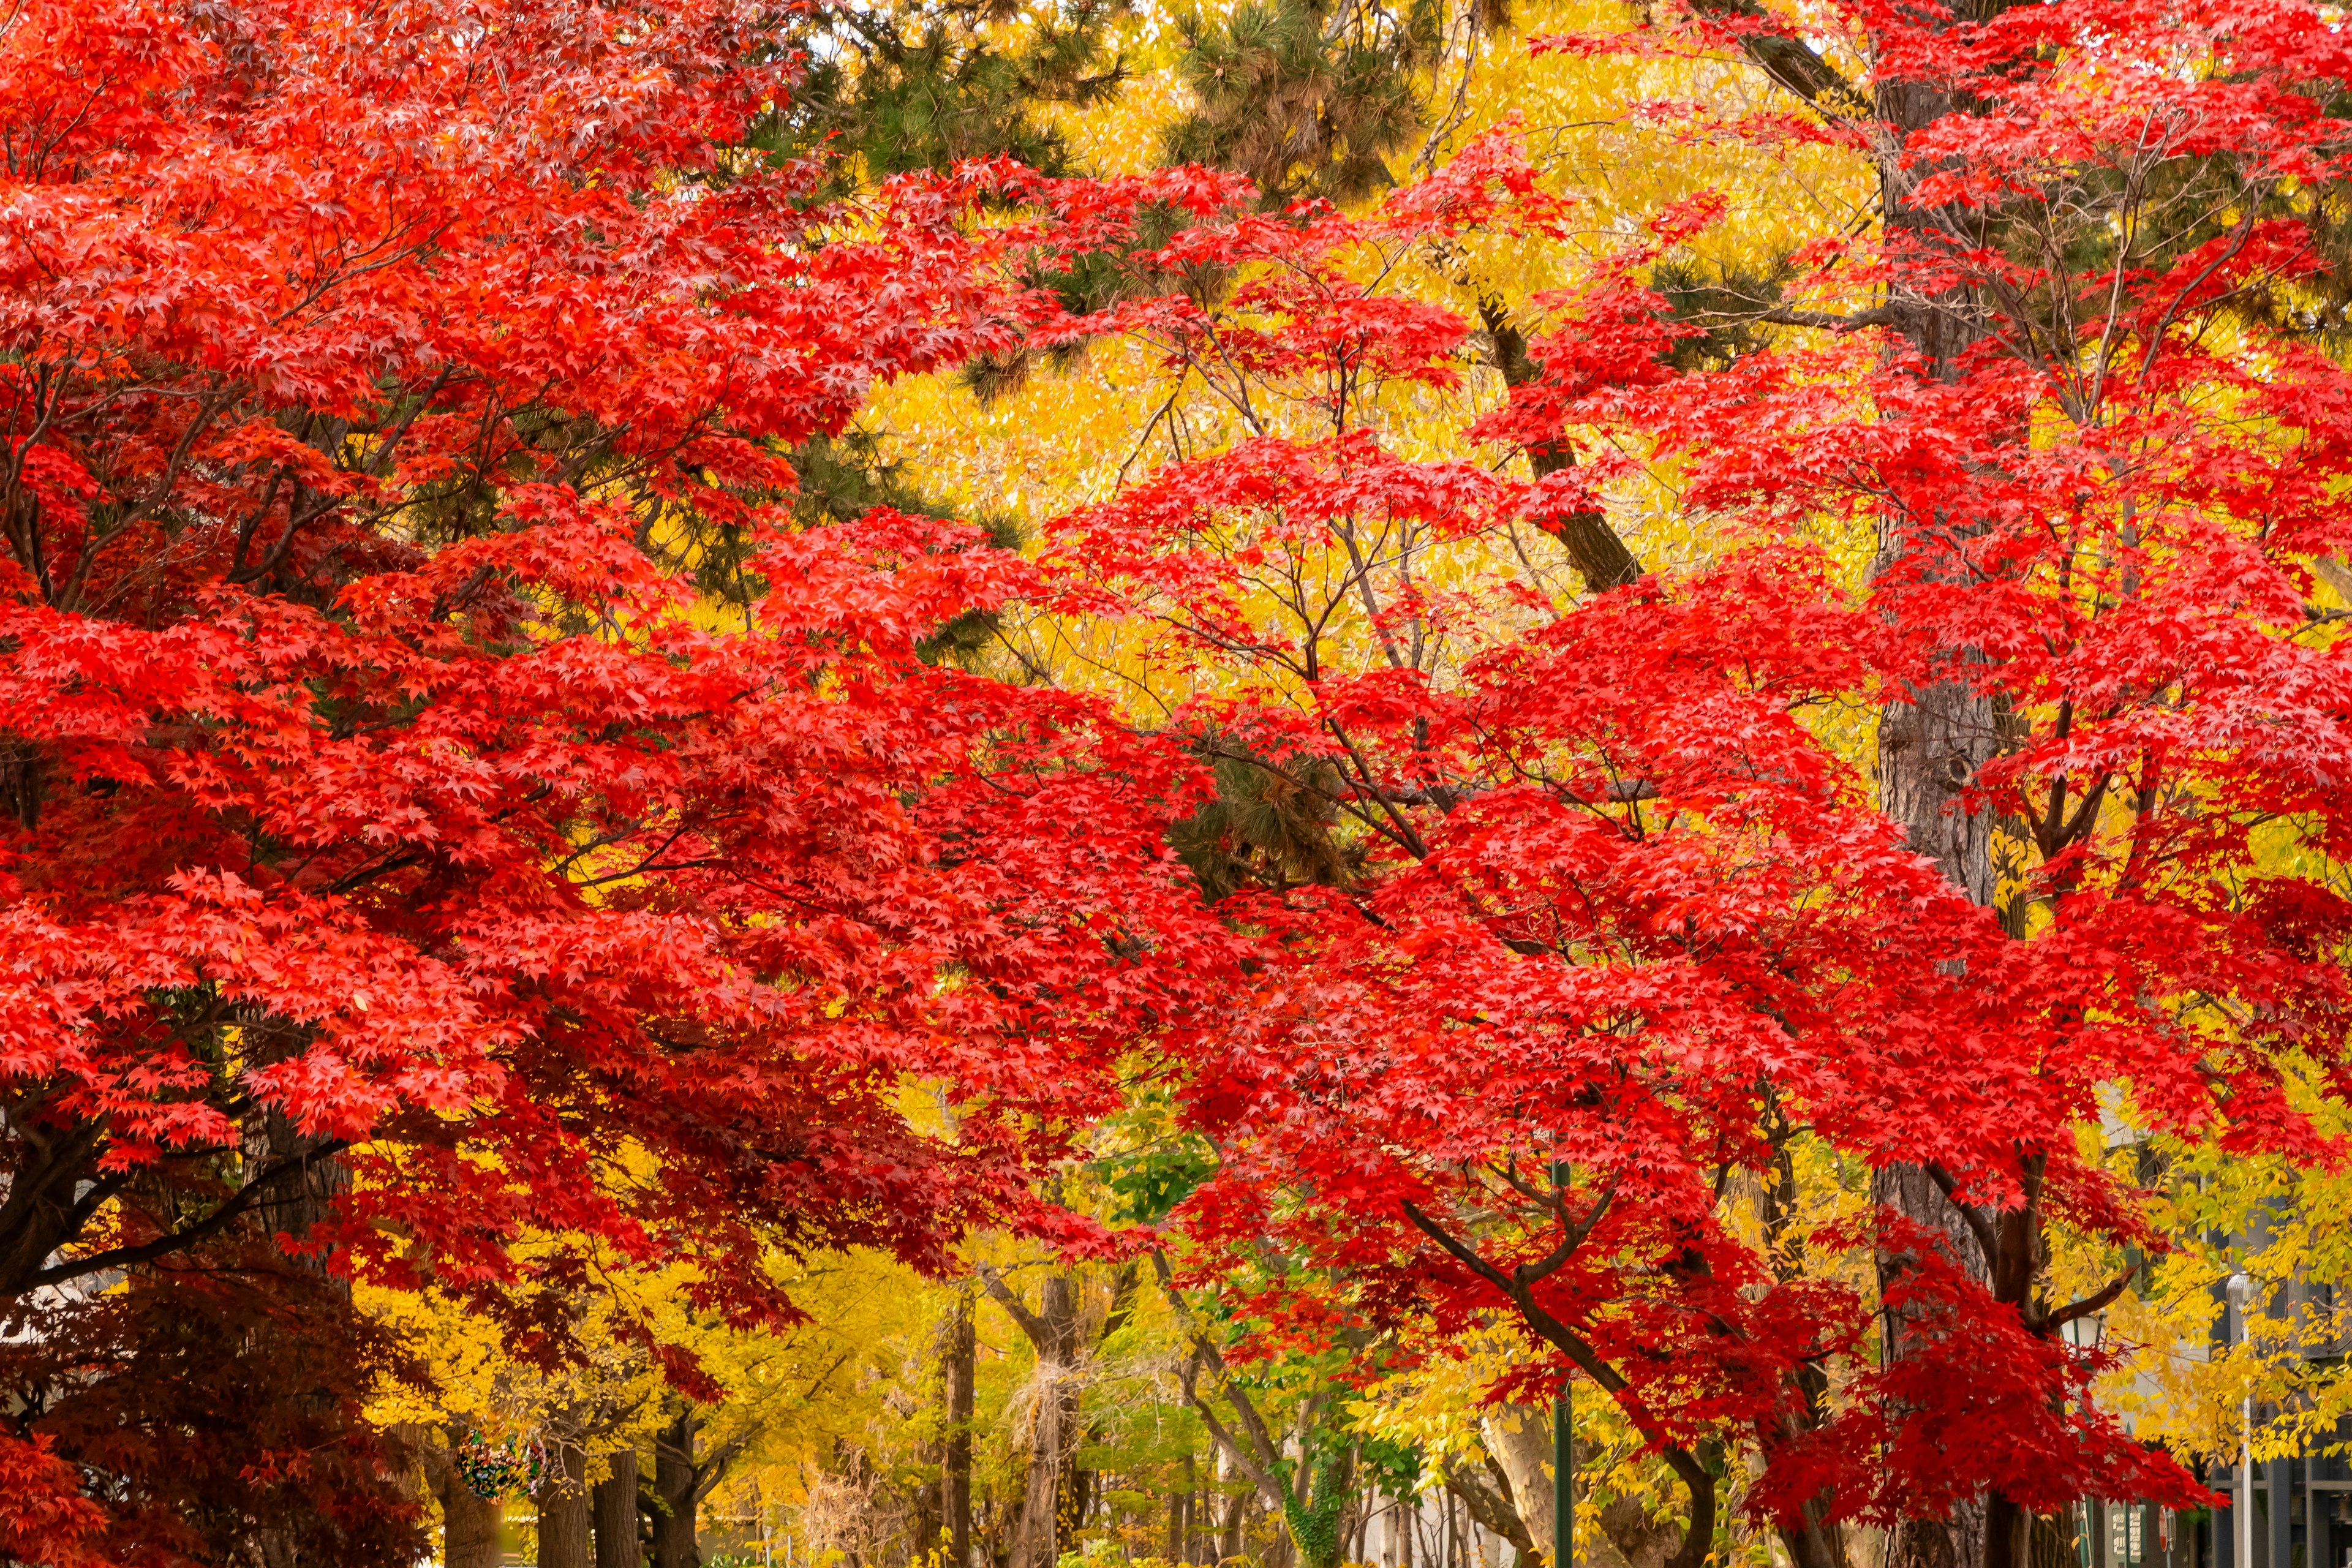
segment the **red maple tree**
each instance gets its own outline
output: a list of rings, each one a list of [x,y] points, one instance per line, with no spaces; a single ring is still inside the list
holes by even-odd
[[[2159,12],[2072,2],[1970,13],[1856,4],[1827,54],[1748,8],[1706,7],[1555,48],[1745,55],[1808,110],[1708,131],[1851,147],[1881,184],[1876,231],[1798,258],[1771,297],[1694,318],[1647,280],[1723,208],[1687,203],[1531,327],[1475,268],[1481,235],[1558,225],[1530,171],[1492,143],[1360,220],[1314,211],[1199,226],[1139,261],[1138,276],[1231,276],[1231,290],[1152,299],[1085,319],[1155,344],[1171,375],[1223,402],[1239,438],[1062,521],[1050,556],[1066,611],[1119,619],[1223,787],[1178,837],[1222,908],[1274,944],[1231,1024],[1195,1058],[1191,1114],[1217,1135],[1222,1171],[1188,1205],[1196,1235],[1239,1245],[1267,1235],[1350,1282],[1365,1310],[1453,1323],[1504,1307],[1556,1358],[1521,1393],[1572,1369],[1612,1396],[1688,1491],[1680,1568],[1713,1549],[1717,1444],[1765,1461],[1749,1498],[1804,1568],[1843,1563],[1843,1521],[1892,1524],[1902,1562],[2022,1563],[2032,1516],[2086,1495],[2196,1500],[2187,1473],[2140,1448],[2090,1397],[2102,1360],[2062,1334],[2129,1288],[2153,1165],[2083,1155],[2081,1127],[2335,1161],[2323,1124],[2352,1098],[2345,863],[2352,672],[2316,576],[2343,572],[2346,375],[2323,349],[2342,309],[2334,250],[2345,127],[2324,111],[2352,64],[2317,14],[2273,4]],[[1526,452],[1528,478],[1410,458],[1382,443],[1383,392],[1455,386],[1465,353],[1500,370],[1512,398],[1466,432]],[[1680,507],[1720,541],[1715,565],[1645,575],[1603,498],[1644,464],[1669,468]],[[1812,1226],[1797,1212],[1796,1155],[1810,1148],[1870,1173],[1871,1218]],[[2112,1249],[2115,1276],[2079,1299],[2051,1293],[2055,1226]],[[1562,609],[1507,564],[1548,531],[1595,594]]]
[[[0,230],[0,1298],[33,1311],[126,1268],[135,1279],[253,1225],[377,1278],[480,1294],[528,1332],[551,1331],[594,1255],[697,1262],[701,1305],[745,1321],[782,1314],[762,1250],[864,1243],[930,1266],[973,1223],[1052,1224],[1028,1178],[1112,1092],[1106,1064],[1215,984],[1223,949],[1162,840],[1194,790],[1192,767],[1107,722],[1099,705],[925,663],[924,638],[1007,591],[1010,559],[967,528],[889,515],[793,532],[791,447],[843,425],[875,382],[1003,345],[1027,301],[996,265],[1004,237],[964,222],[977,186],[906,183],[854,209],[816,203],[814,171],[745,150],[747,132],[792,86],[761,7],[723,0],[608,5],[32,0],[0,26],[0,115],[9,187]],[[68,1500],[37,1405],[0,1436],[6,1556],[62,1561],[94,1514]],[[68,1457],[121,1479],[157,1460],[82,1452]],[[524,1234],[567,1242],[525,1267],[509,1244]],[[955,1114],[923,1120],[908,1089],[929,1083]]]

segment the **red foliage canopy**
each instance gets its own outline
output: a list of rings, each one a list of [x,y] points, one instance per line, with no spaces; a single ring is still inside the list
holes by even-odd
[[[1269,1237],[1353,1283],[1371,1310],[1454,1323],[1507,1304],[1558,1360],[1606,1389],[1691,1489],[1687,1566],[1712,1543],[1708,1440],[1748,1444],[1767,1464],[1749,1497],[1804,1565],[1828,1564],[1832,1520],[1915,1521],[1990,1494],[1993,1562],[2007,1562],[2015,1514],[2087,1495],[2195,1499],[2188,1476],[2134,1444],[2088,1392],[2100,1361],[2060,1332],[2129,1287],[2146,1169],[2080,1153],[2082,1126],[2334,1161],[2310,1111],[2352,1099],[2351,904],[2331,888],[2352,847],[2352,662],[2313,574],[2352,545],[2341,502],[2352,380],[2310,342],[2340,308],[2314,181],[2338,179],[2345,130],[2315,107],[2352,72],[2317,16],[2267,3],[2180,14],[2069,1],[1965,25],[1930,6],[1848,8],[1878,96],[1770,23],[1713,7],[1579,47],[1747,52],[1884,172],[1883,229],[1822,255],[1748,324],[1778,338],[1675,371],[1674,348],[1701,334],[1643,279],[1723,211],[1692,203],[1550,313],[1536,374],[1513,374],[1510,312],[1476,274],[1465,234],[1556,220],[1504,147],[1492,144],[1362,220],[1313,213],[1199,226],[1143,265],[1238,268],[1229,297],[1155,300],[1089,319],[1137,333],[1231,407],[1242,438],[1063,521],[1049,559],[1064,608],[1125,618],[1139,654],[1198,697],[1185,717],[1224,788],[1189,841],[1276,952],[1193,1066],[1191,1114],[1218,1135],[1222,1172],[1189,1205],[1195,1236],[1242,1246]],[[1720,559],[1570,604],[1534,591],[1534,532],[1591,529],[1601,493],[1657,464]],[[1469,434],[1528,451],[1537,478],[1409,459],[1381,437],[1384,388],[1452,385],[1466,353],[1506,372],[1513,396]],[[1801,1149],[1874,1173],[1874,1218],[1812,1226],[1793,1211]],[[2078,1300],[2048,1293],[2052,1226],[2110,1244],[2118,1275]],[[1431,287],[1471,293],[1486,328],[1424,302]],[[1876,718],[1876,777],[1853,760]]]
[[[1009,565],[975,531],[893,516],[791,533],[789,447],[842,426],[873,383],[1003,344],[1020,312],[960,187],[907,184],[856,210],[814,205],[812,172],[740,151],[747,127],[791,86],[757,5],[415,0],[382,6],[34,0],[0,26],[0,1298],[167,1259],[239,1223],[323,1160],[341,1159],[351,1190],[306,1241],[379,1277],[475,1291],[514,1282],[519,1235],[572,1237],[523,1282],[562,1285],[594,1250],[698,1263],[704,1303],[742,1320],[782,1313],[761,1250],[865,1243],[929,1264],[970,1224],[1050,1224],[1028,1178],[1108,1095],[1108,1063],[1217,984],[1221,948],[1162,839],[1195,772],[1107,723],[1098,704],[925,665],[917,644],[943,622],[1003,597]],[[0,1436],[6,1551],[86,1511],[38,1503],[44,1451]]]

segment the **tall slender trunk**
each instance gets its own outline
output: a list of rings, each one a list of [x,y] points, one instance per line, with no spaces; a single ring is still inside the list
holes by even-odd
[[[594,1486],[592,1500],[595,1568],[637,1568],[642,1559],[639,1496],[639,1460],[635,1447],[617,1449],[604,1457],[611,1474]]]
[[[968,1293],[960,1292],[950,1329],[943,1363],[947,1429],[942,1450],[941,1484],[942,1527],[951,1568],[971,1568],[972,1542],[971,1500],[971,1447],[976,1340],[972,1300]]]

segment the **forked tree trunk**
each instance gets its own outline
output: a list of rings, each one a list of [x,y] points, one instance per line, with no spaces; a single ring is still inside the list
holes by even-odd
[[[693,1453],[698,1423],[690,1410],[681,1410],[656,1441],[655,1490],[656,1505],[653,1518],[653,1568],[700,1568],[696,1520],[698,1502]]]
[[[1217,1542],[1217,1559],[1221,1563],[1242,1557],[1248,1512],[1253,1493],[1244,1489],[1228,1500]]]
[[[1008,1568],[1053,1568],[1075,1532],[1068,1505],[1075,1502],[1075,1453],[1080,1432],[1078,1373],[1079,1340],[1075,1281],[1067,1272],[1049,1273],[1042,1287],[1039,1309],[1033,1311],[992,1272],[982,1272],[987,1288],[1028,1338],[1036,1354],[1036,1395],[1030,1432],[1024,1493],[1013,1531]]]

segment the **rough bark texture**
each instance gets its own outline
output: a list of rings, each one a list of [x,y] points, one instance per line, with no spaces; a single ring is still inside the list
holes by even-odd
[[[1954,681],[1940,681],[1913,694],[1913,700],[1890,703],[1882,715],[1878,742],[1879,783],[1883,809],[1904,826],[1911,847],[1936,861],[1948,879],[1982,906],[1993,903],[1994,883],[1991,859],[1992,814],[1990,808],[1960,809],[1960,795],[2000,748],[1998,727],[1991,702]]]
[[[1881,808],[1902,826],[1912,847],[1935,860],[1947,879],[1982,906],[1994,902],[1990,811],[1959,809],[1959,796],[1999,747],[1999,729],[1990,701],[1946,679],[1923,686],[1882,712],[1878,747]],[[1893,328],[1919,357],[1925,374],[1946,379],[1982,332],[1979,302],[1961,292],[1910,290],[1898,284],[1888,300]],[[1986,1502],[1960,1504],[1947,1519],[1904,1521],[1892,1533],[1884,1568],[1990,1568]],[[1874,1173],[1873,1198],[1946,1239],[1952,1259],[1981,1279],[1990,1268],[1962,1216],[1925,1172],[1898,1165]],[[1935,574],[1947,540],[1970,531],[1972,519],[1958,514],[1897,521],[1885,542],[1886,561]],[[1899,135],[1927,127],[1956,107],[1946,93],[1922,83],[1883,81],[1874,88],[1878,119]],[[1926,171],[1902,168],[1891,160],[1883,164],[1881,207],[1888,232],[1899,239],[1937,233],[1940,216],[1919,208],[1908,194]],[[1915,1341],[1910,1326],[1890,1318],[1885,1324],[1885,1354],[1901,1357]],[[1885,1250],[1877,1260],[1883,1287],[1908,1267],[1901,1251]],[[1970,649],[1950,648],[1940,655],[1954,668],[1977,657]]]
[[[537,1568],[591,1568],[590,1523],[590,1499],[586,1479],[585,1452],[575,1443],[564,1442],[560,1450],[560,1459],[538,1491]]]
[[[634,1447],[614,1451],[604,1456],[610,1473],[594,1486],[592,1500],[595,1568],[637,1568],[642,1559],[639,1504],[639,1460]]]

